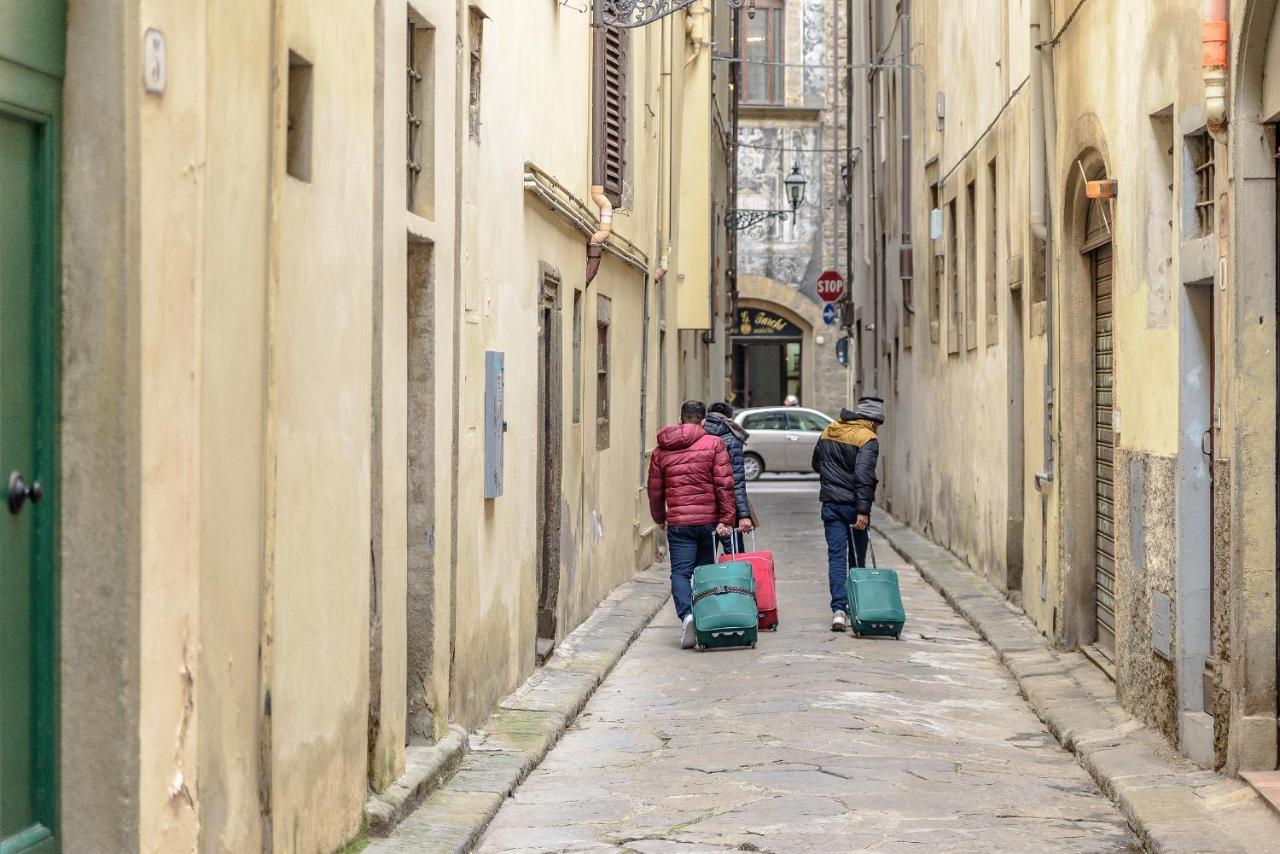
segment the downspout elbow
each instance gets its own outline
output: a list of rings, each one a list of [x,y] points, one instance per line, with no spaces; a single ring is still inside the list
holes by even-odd
[[[587,246],[587,257],[586,282],[589,286],[595,277],[601,264],[604,246],[610,237],[612,229],[613,206],[604,192],[603,186],[595,185],[591,187],[591,196],[599,210],[598,220],[596,230],[592,235]]]
[[[1202,69],[1207,128],[1216,141],[1224,142],[1229,121],[1227,92],[1229,60],[1228,54],[1229,48],[1228,0],[1205,0],[1205,18],[1202,25],[1203,54]]]
[[[591,187],[591,197],[598,209],[599,213],[596,230],[591,237],[591,242],[602,244],[607,243],[612,231],[613,207],[605,193],[603,186],[596,185]]]

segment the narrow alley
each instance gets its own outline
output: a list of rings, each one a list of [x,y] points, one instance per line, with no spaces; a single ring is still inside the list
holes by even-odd
[[[815,480],[763,480],[751,490],[762,521],[761,545],[774,549],[779,571],[780,631],[762,634],[757,649],[698,652],[680,650],[678,622],[668,603],[650,623],[560,742],[503,807],[478,848],[485,852],[632,851],[1119,851],[1138,850],[1125,821],[1029,709],[992,649],[878,535],[873,542],[880,564],[900,568],[909,620],[901,642],[829,632],[824,551]],[[403,825],[401,841],[371,850],[422,850],[412,817]]]
[[[0,484],[0,854],[336,854],[735,851],[1280,853],[1280,0],[0,0]],[[748,648],[697,651],[772,621],[770,564],[713,566],[712,538],[758,527],[758,547],[776,554],[781,625]],[[867,539],[902,582],[866,567]],[[851,624],[897,634],[895,639],[840,633]]]

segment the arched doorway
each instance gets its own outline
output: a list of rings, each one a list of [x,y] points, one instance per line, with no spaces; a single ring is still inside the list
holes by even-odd
[[[782,405],[788,396],[804,399],[805,330],[793,319],[778,310],[763,307],[741,306],[738,311],[731,341],[733,353],[733,403],[740,408]]]

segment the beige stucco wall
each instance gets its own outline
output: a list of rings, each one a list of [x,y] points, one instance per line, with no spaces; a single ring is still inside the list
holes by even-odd
[[[539,277],[544,265],[560,272],[563,363],[563,523],[557,633],[562,636],[585,617],[600,599],[644,560],[639,536],[650,527],[640,495],[642,455],[651,439],[639,433],[646,273],[607,253],[596,280],[583,287],[585,235],[522,188],[526,160],[583,199],[590,182],[589,136],[547,134],[547,127],[588,127],[591,39],[586,17],[561,7],[528,9],[494,5],[484,26],[484,55],[521,69],[485,77],[479,141],[465,141],[462,193],[464,308],[462,329],[459,458],[476,462],[458,482],[456,629],[451,695],[452,717],[468,726],[479,722],[497,700],[533,670],[536,629],[538,532],[529,523],[536,505],[537,474],[527,462],[537,457],[538,309]],[[629,191],[613,230],[645,251],[649,276],[658,266],[659,189],[668,183],[659,173],[659,126],[670,119],[659,115],[663,27],[657,25],[630,33],[630,106]],[[478,466],[484,451],[484,353],[489,349],[505,353],[505,456],[503,496],[485,501]],[[596,313],[599,296],[611,300],[610,428],[607,448],[597,450]],[[581,420],[573,423],[572,309],[575,289],[582,293]],[[649,402],[655,406],[658,324],[650,323]],[[656,315],[655,288],[650,287],[650,311]]]
[[[202,514],[199,655],[197,680],[200,828],[202,851],[262,848],[257,792],[245,783],[258,779],[261,764],[258,743],[260,608],[264,539],[262,474],[265,470],[266,346],[266,287],[272,233],[262,226],[270,220],[272,10],[258,3],[209,4],[207,26],[208,89],[205,191],[206,228],[202,253],[203,279],[217,291],[202,304],[200,437]],[[231,209],[237,216],[216,215]]]
[[[434,198],[407,212],[405,180],[405,1],[383,0],[376,13],[350,0],[260,5],[133,2],[107,13],[72,6],[70,79],[79,87],[67,110],[68,193],[89,203],[66,214],[65,615],[63,774],[67,850],[335,851],[359,833],[367,791],[386,789],[405,769],[405,743],[437,739],[452,722],[474,727],[533,669],[537,625],[536,434],[539,274],[549,268],[561,274],[563,372],[563,520],[556,637],[569,633],[609,591],[658,552],[643,492],[644,464],[659,423],[673,415],[680,397],[676,276],[659,274],[680,264],[679,204],[672,194],[687,159],[711,181],[722,211],[725,173],[707,155],[711,122],[685,124],[688,116],[711,109],[710,79],[687,82],[685,16],[632,33],[628,193],[614,224],[619,243],[588,287],[584,279],[586,234],[524,188],[527,161],[555,177],[581,205],[589,188],[590,19],[566,7],[486,3],[481,139],[467,139],[466,5],[443,0],[411,2],[417,20],[435,29],[430,74]],[[506,353],[505,494],[482,499],[484,351]],[[285,175],[289,51],[312,63],[311,180]],[[596,447],[596,305],[610,299],[610,418],[607,446]],[[171,61],[165,93],[146,96],[137,89],[142,31],[163,30]],[[573,292],[583,291],[580,421],[573,422]],[[89,719],[121,721],[109,747],[97,745]],[[121,31],[127,63],[90,36]],[[84,472],[121,492],[108,505]],[[694,356],[709,366],[719,357],[699,341]],[[127,74],[92,74],[119,60]],[[95,215],[117,229],[102,236]]]
[[[894,339],[909,334],[895,379],[886,352],[862,353],[879,367],[879,389],[892,405],[882,440],[884,502],[1004,587],[1046,634],[1069,647],[1093,641],[1093,561],[1092,299],[1083,246],[1083,171],[1119,180],[1119,196],[1109,210],[1114,238],[1114,400],[1117,417],[1114,493],[1117,578],[1117,646],[1114,667],[1118,695],[1129,709],[1190,751],[1186,721],[1180,723],[1177,667],[1152,650],[1151,602],[1155,594],[1201,596],[1178,580],[1192,577],[1179,551],[1179,405],[1186,395],[1180,367],[1183,283],[1215,277],[1218,377],[1214,436],[1218,503],[1212,513],[1220,587],[1213,652],[1218,683],[1216,762],[1235,769],[1274,749],[1274,609],[1267,605],[1274,587],[1274,445],[1269,415],[1274,399],[1273,360],[1237,334],[1241,317],[1274,317],[1273,298],[1217,261],[1232,249],[1224,208],[1231,171],[1241,167],[1218,145],[1218,242],[1188,239],[1190,186],[1181,137],[1204,126],[1199,66],[1199,8],[1185,3],[1087,4],[1055,47],[1057,144],[1050,166],[1054,294],[1053,465],[1046,470],[1044,390],[1047,313],[1033,298],[1034,252],[1028,229],[1029,46],[1025,5],[992,0],[953,7],[922,3],[913,6],[913,40],[919,42],[913,137],[915,275],[911,297],[917,312],[911,325],[896,293],[894,245],[889,246],[890,297],[884,305],[863,289],[858,299]],[[976,346],[970,349],[962,303],[958,346],[949,347],[950,293],[945,279],[937,318],[929,307],[933,264],[948,264],[928,237],[929,191],[941,177],[940,205],[957,199],[961,301],[966,290],[966,185],[976,187]],[[997,248],[993,278],[985,249],[990,218],[988,167],[997,162]],[[1250,199],[1231,208],[1233,217],[1274,216],[1274,197],[1249,186]],[[1266,15],[1255,31],[1255,102],[1266,98],[1263,51],[1272,19]],[[1242,490],[1260,501],[1261,533],[1228,506]],[[987,287],[999,287],[994,343],[984,320]],[[890,192],[878,198],[886,232],[894,231],[898,209]],[[1239,268],[1275,266],[1265,247]],[[944,95],[945,121],[940,133],[934,109],[938,92]],[[1041,496],[1033,475],[1047,470],[1055,476]],[[1056,27],[1075,4],[1055,2]],[[1258,377],[1244,376],[1230,365],[1258,365]],[[1176,661],[1181,640],[1175,612],[1172,642]],[[1273,182],[1274,164],[1250,165]],[[892,4],[882,4],[885,27],[893,23]],[[1246,488],[1234,480],[1243,472],[1255,485]],[[1265,322],[1255,346],[1271,339]],[[887,174],[896,169],[896,152],[889,152]]]

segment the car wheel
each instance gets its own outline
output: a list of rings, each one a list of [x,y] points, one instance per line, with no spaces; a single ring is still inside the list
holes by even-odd
[[[743,461],[746,481],[756,481],[764,471],[764,465],[762,459],[757,455],[753,453],[745,453]]]

